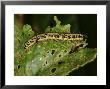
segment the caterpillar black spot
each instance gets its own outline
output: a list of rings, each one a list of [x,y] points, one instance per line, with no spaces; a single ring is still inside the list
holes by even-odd
[[[43,33],[45,34],[40,34],[31,38],[31,39],[26,42],[25,41],[25,45],[24,48],[27,49],[36,43],[41,41],[50,40],[67,40],[76,41],[80,41],[84,40],[84,35],[80,34],[65,34],[51,33]]]

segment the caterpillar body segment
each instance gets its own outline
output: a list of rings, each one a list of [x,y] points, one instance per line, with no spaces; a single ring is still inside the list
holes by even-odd
[[[51,40],[83,40],[83,35],[79,34],[65,34],[51,33],[44,33],[46,34],[41,34],[37,36],[41,38],[37,41]]]
[[[37,36],[32,37],[30,40],[29,40],[26,42],[25,43],[24,48],[27,49],[36,43],[37,39]]]
[[[65,40],[76,41],[82,41],[86,38],[84,38],[84,35],[80,34],[66,34],[52,33],[43,33],[45,34],[40,34],[31,38],[31,39],[26,42],[25,43],[25,47],[23,48],[27,49],[36,43],[39,42],[47,40],[58,40],[56,41],[61,40],[67,41]]]

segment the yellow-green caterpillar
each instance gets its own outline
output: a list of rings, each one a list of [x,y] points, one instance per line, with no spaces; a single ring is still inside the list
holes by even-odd
[[[40,34],[31,38],[31,39],[26,42],[25,43],[25,47],[23,48],[27,49],[36,43],[41,41],[50,40],[67,40],[76,41],[80,41],[84,40],[84,35],[80,34],[66,34],[52,33],[43,33],[45,34]]]

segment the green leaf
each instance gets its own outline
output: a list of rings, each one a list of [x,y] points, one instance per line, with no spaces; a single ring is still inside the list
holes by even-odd
[[[54,16],[54,21],[56,22],[56,26],[52,28],[49,26],[46,28],[45,32],[46,32],[49,33],[47,32],[52,33],[70,33],[70,29],[71,25],[69,24],[65,25],[61,25],[61,21],[58,20],[56,16]]]

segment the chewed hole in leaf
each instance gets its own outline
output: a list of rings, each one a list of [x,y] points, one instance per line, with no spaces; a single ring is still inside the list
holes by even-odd
[[[28,34],[29,36],[31,35],[29,34]]]
[[[52,50],[51,54],[53,55],[55,52],[55,50]]]
[[[60,64],[65,63],[61,61],[59,62],[57,63]]]
[[[46,52],[49,53],[49,51]]]
[[[61,55],[58,56],[61,57]]]
[[[18,65],[18,70],[20,67],[20,65]]]
[[[48,64],[47,60],[43,65],[44,66],[46,66]]]
[[[46,63],[47,65],[47,60]]]
[[[53,74],[56,70],[56,68],[53,68],[51,71]]]

